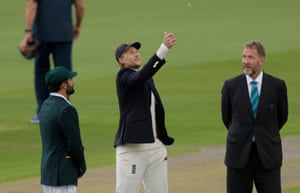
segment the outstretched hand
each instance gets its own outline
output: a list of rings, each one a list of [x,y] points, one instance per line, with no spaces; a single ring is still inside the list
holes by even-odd
[[[169,49],[171,49],[176,43],[176,38],[174,34],[172,33],[165,32],[164,35],[163,44]]]

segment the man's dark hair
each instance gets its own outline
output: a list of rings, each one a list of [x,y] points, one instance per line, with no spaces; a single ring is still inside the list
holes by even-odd
[[[57,85],[48,86],[48,91],[51,92],[58,92],[60,88],[60,86],[62,83],[67,83],[68,80],[63,81],[60,85]]]

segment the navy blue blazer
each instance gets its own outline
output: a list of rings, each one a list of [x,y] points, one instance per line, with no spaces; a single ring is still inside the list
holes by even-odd
[[[222,91],[222,119],[224,124],[228,130],[227,141],[227,145],[225,159],[225,164],[229,167],[239,169],[241,169],[245,167],[250,155],[252,144],[252,137],[255,136],[257,149],[261,161],[265,169],[274,169],[280,167],[282,164],[282,147],[280,134],[279,132],[287,120],[288,116],[288,108],[287,89],[284,81],[268,74],[264,73],[256,118],[254,118],[251,107],[246,78],[244,74],[225,81]]]
[[[152,124],[150,107],[151,99],[151,91],[154,93],[155,99],[157,134],[158,138],[166,145],[170,145],[174,142],[173,138],[169,137],[165,125],[165,114],[162,102],[158,92],[155,87],[152,77],[161,67],[165,62],[165,60],[161,60],[155,55],[153,55],[141,70],[137,71],[127,68],[123,68],[118,72],[116,82],[117,93],[119,104],[120,115],[119,126],[115,138],[114,147],[122,144],[131,143],[154,143],[154,138]]]

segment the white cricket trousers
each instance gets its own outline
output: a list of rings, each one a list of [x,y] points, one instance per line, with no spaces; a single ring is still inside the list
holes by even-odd
[[[72,185],[60,186],[52,186],[42,185],[43,191],[43,193],[76,193],[77,187],[76,185]]]
[[[121,146],[116,147],[116,193],[138,193],[141,185],[143,182],[145,193],[168,193],[168,187],[167,164],[167,151],[166,146],[162,145],[153,149],[142,149],[137,144],[136,148],[134,143],[129,145]]]

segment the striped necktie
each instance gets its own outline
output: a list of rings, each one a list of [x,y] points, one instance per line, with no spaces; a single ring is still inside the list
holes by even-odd
[[[251,86],[251,97],[250,101],[251,99],[252,110],[254,117],[256,117],[257,109],[259,101],[259,97],[257,85],[257,81],[252,81],[250,82]]]

